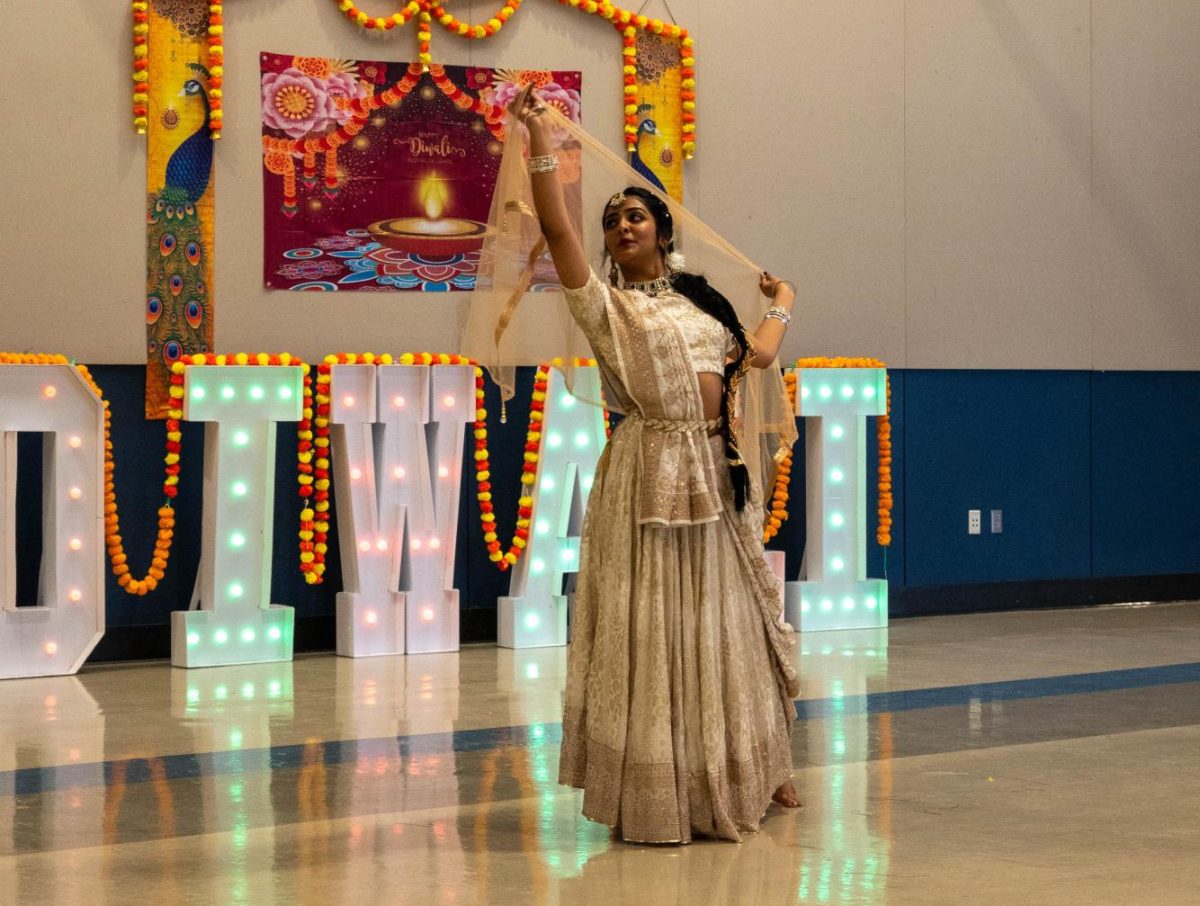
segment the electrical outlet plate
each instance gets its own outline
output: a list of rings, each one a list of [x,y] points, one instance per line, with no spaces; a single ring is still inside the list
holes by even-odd
[[[998,534],[1003,532],[1003,517],[1002,510],[993,508],[990,512],[990,531],[994,534]]]
[[[977,535],[981,534],[981,510],[976,509],[968,510],[968,534],[973,535]]]

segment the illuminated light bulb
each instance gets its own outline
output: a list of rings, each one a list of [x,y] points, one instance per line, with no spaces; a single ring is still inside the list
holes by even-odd
[[[243,735],[240,731],[235,729],[230,732],[230,747],[235,749],[241,747],[243,740]]]
[[[81,539],[77,537],[70,539],[68,546],[73,551],[78,551],[82,549],[83,543]]]
[[[227,590],[230,598],[240,598],[244,592],[243,586],[239,583],[230,583]]]
[[[565,408],[570,408],[574,406],[576,402],[575,397],[570,394],[563,394],[560,398],[560,405]]]
[[[531,663],[526,666],[526,677],[529,679],[539,679],[539,669],[537,663]]]
[[[342,400],[343,405],[348,408],[355,406],[355,398],[351,395],[345,395]]]
[[[810,389],[806,386],[801,388],[801,395],[802,399],[807,399],[810,395]]]
[[[535,574],[539,574],[545,570],[545,562],[540,558],[534,558],[531,562],[531,569]]]
[[[410,543],[410,548],[415,551],[419,551],[422,547],[422,541],[418,538],[413,538]]]
[[[573,560],[575,555],[574,550],[568,548],[562,551],[562,560],[569,562]]]
[[[231,534],[229,541],[231,547],[235,548],[239,548],[243,547],[246,541],[246,538],[244,534],[240,532],[235,532]]]
[[[865,601],[866,607],[869,609],[875,609],[878,603],[877,599],[873,596],[868,596]]]
[[[369,540],[363,540],[359,542],[358,546],[361,551],[366,552],[370,551],[371,547]]]
[[[384,538],[379,538],[376,543],[376,549],[382,552],[388,550],[389,546],[388,541]]]
[[[375,611],[367,611],[364,616],[365,623],[369,625],[374,625],[377,623],[378,617]]]
[[[439,478],[447,478],[450,473],[449,467],[443,465],[438,467],[437,473]]]
[[[853,386],[849,385],[843,385],[841,389],[841,394],[843,398],[849,398],[853,396],[854,392]]]
[[[221,397],[226,400],[230,400],[234,398],[235,392],[233,387],[229,385],[226,385],[221,388],[220,393]]]
[[[199,701],[200,697],[199,689],[195,687],[189,687],[187,691],[187,701],[190,703],[195,703]]]
[[[544,491],[550,491],[554,489],[555,483],[553,477],[546,475],[541,482],[541,489]]]
[[[264,395],[264,389],[260,386],[256,385],[251,387],[250,392],[250,397],[255,400],[261,400]]]
[[[844,516],[840,513],[833,513],[830,518],[830,523],[835,527],[841,527],[844,523]]]
[[[69,600],[76,603],[82,600],[83,594],[81,590],[76,588],[71,590],[68,595]]]
[[[801,600],[801,612],[806,613],[810,611],[811,607],[809,601],[805,600]]]
[[[844,474],[841,469],[834,468],[830,471],[829,476],[830,480],[835,483],[841,482],[844,478]]]
[[[44,644],[44,650],[47,655],[53,655],[57,652],[58,648],[57,643],[50,641]]]
[[[251,628],[247,627],[242,630],[241,635],[242,642],[248,643],[253,642],[256,636],[255,631]]]
[[[393,473],[394,478],[400,480],[404,479],[406,475],[406,469],[402,466],[397,466],[393,469]]]
[[[233,436],[233,443],[237,446],[246,446],[249,442],[249,434],[243,430],[241,431],[237,431]]]
[[[350,471],[350,476],[352,480],[357,480],[361,479],[363,474],[361,468],[353,467]]]
[[[228,688],[224,685],[219,685],[214,690],[214,697],[218,700],[224,700],[228,695]]]
[[[579,431],[575,436],[575,443],[577,447],[586,447],[590,441],[590,437],[588,433],[584,431]]]
[[[545,520],[538,520],[536,524],[536,530],[538,534],[545,534],[549,532],[549,523]]]
[[[537,613],[530,612],[532,613],[527,614],[524,621],[526,628],[532,630],[537,628],[540,621]]]
[[[231,487],[231,491],[233,495],[238,497],[245,496],[248,490],[246,483],[242,481],[237,481]]]
[[[48,709],[52,709],[57,707],[57,699],[54,695],[50,695],[45,698],[43,702],[44,707]]]
[[[293,395],[292,387],[284,386],[279,388],[279,397],[284,400],[291,399]]]
[[[433,621],[435,615],[432,608],[426,607],[421,610],[420,614],[422,621],[429,622]]]
[[[448,394],[443,397],[442,401],[444,406],[448,408],[453,407],[455,403],[455,396]]]
[[[828,385],[822,385],[820,389],[819,393],[822,399],[828,399],[832,394],[832,388]]]
[[[78,449],[82,444],[82,438],[77,435],[74,435],[69,438],[68,443],[70,447]]]
[[[228,640],[228,633],[223,629],[218,629],[214,634],[214,641],[218,644],[225,644]],[[218,697],[221,697],[220,692],[223,687],[218,687]]]
[[[844,567],[844,562],[842,558],[838,557],[834,557],[830,562],[831,568],[835,571],[841,571]]]
[[[832,610],[833,605],[831,600],[827,598],[821,601],[821,607],[822,611],[828,611]]]
[[[248,699],[253,698],[255,690],[255,685],[251,682],[245,682],[241,688],[242,697]],[[236,730],[233,732],[238,733],[239,739],[241,734]]]
[[[439,538],[433,536],[428,542],[429,548],[435,550],[440,549],[441,543]]]
[[[198,633],[187,633],[187,646],[193,646],[199,644],[200,638]],[[189,695],[190,695],[193,690],[189,690]]]
[[[393,398],[392,402],[394,407],[398,409],[405,407],[406,401],[404,397],[398,395]]]
[[[68,492],[68,496],[72,499],[77,500],[82,497],[82,489],[76,486],[72,486]]]
[[[552,433],[548,435],[547,440],[548,446],[552,448],[558,448],[562,442],[562,436],[557,433]]]
[[[272,680],[268,687],[268,692],[271,697],[278,697],[282,691],[282,683],[278,680]]]
[[[843,608],[846,610],[850,610],[854,609],[855,605],[854,599],[850,596],[846,596],[842,602]],[[848,654],[852,652],[846,652]]]
[[[43,389],[42,393],[45,398],[50,399],[54,398],[57,394],[57,388],[53,385],[46,385]]]
[[[863,388],[862,395],[863,393],[864,398],[870,399],[874,397],[876,393],[876,389],[872,386],[868,386]]]
[[[198,400],[204,399],[206,395],[206,389],[202,386],[194,386],[191,391],[191,395],[193,399]]]
[[[840,425],[835,425],[831,427],[830,432],[831,436],[836,439],[840,439],[844,433],[844,428]]]
[[[277,627],[271,627],[268,631],[268,638],[274,641],[280,639],[282,634],[280,629]]]
[[[594,476],[590,474],[583,479],[582,483],[582,487],[586,490],[590,490],[594,482]]]

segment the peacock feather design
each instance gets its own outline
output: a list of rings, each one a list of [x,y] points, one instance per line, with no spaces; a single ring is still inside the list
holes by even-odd
[[[210,111],[205,83],[210,73],[200,64],[189,64],[199,78],[187,79],[179,93],[183,103],[201,103],[204,115],[202,124],[173,151],[166,165],[163,188],[149,196],[147,214],[147,289],[145,314],[150,368],[156,365],[163,378],[161,385],[165,388],[170,365],[186,353],[207,352],[210,316],[210,290],[206,280],[209,250],[205,246],[197,207],[210,182],[212,166],[212,141],[209,130]]]
[[[630,153],[630,164],[634,170],[646,179],[654,187],[665,192],[665,186],[655,172],[645,162],[640,155],[643,135],[657,135],[657,126],[654,120],[647,115],[639,121],[635,142],[635,150]],[[652,105],[644,104],[638,107],[637,112],[638,116],[653,109]]]

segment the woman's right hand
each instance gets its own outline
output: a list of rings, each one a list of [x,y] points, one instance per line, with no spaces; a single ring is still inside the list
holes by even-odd
[[[533,84],[526,84],[508,106],[508,113],[528,127],[531,120],[535,118],[545,110],[545,106],[537,96]]]

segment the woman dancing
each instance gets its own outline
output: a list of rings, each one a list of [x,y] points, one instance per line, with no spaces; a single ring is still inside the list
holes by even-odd
[[[771,801],[797,808],[790,744],[797,681],[786,654],[790,643],[779,623],[779,588],[763,557],[761,496],[739,451],[737,390],[748,369],[773,367],[796,298],[791,285],[762,272],[759,288],[773,303],[753,332],[742,326],[730,302],[701,276],[679,270],[673,251],[676,224],[666,203],[654,192],[633,185],[612,195],[601,214],[606,260],[612,263],[605,283],[591,269],[564,202],[547,109],[529,88],[513,103],[509,113],[528,128],[533,204],[570,310],[597,357],[611,404],[625,413],[598,465],[583,527],[564,708],[560,782],[584,789],[583,815],[613,827],[625,841],[687,843],[695,834],[738,841],[742,832],[756,830]]]

